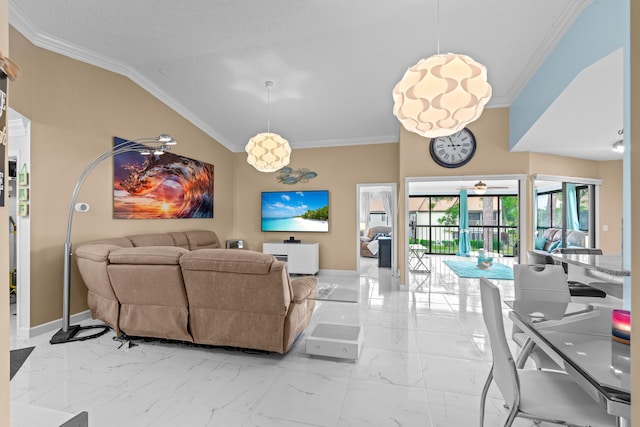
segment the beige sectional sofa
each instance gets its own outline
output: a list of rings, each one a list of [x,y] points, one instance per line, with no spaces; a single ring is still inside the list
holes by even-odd
[[[286,263],[278,261],[271,255],[246,250],[222,249],[215,232],[199,230],[194,231],[138,235],[90,242],[78,246],[75,253],[79,270],[88,290],[88,304],[93,317],[108,324],[120,334],[171,339],[211,345],[240,347],[285,353],[308,325],[314,306],[318,280],[315,276],[301,277],[291,280],[286,270]]]

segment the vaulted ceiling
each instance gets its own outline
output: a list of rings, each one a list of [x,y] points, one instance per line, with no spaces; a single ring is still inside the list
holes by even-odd
[[[466,54],[486,65],[493,92],[488,108],[508,106],[589,0],[393,0],[303,0],[181,1],[171,0],[137,1],[123,0],[9,0],[10,23],[35,45],[126,75],[231,150],[239,153],[251,136],[267,130],[267,79],[276,82],[271,92],[270,129],[288,139],[293,148],[398,142],[399,125],[392,113],[392,89],[410,65],[439,51]]]

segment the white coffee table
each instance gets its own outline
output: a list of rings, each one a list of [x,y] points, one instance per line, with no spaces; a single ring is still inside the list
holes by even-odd
[[[363,334],[362,327],[359,323],[358,307],[359,291],[355,289],[338,284],[324,284],[320,285],[316,299],[316,307],[313,316],[317,318],[317,322],[309,327],[310,331],[305,340],[305,352],[311,355],[356,360],[359,356],[363,340]]]

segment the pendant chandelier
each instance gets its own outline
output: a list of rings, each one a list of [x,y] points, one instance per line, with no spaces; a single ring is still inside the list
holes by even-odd
[[[394,102],[393,113],[407,130],[428,138],[432,138],[450,135],[461,130],[468,124],[479,118],[483,111],[484,107],[491,97],[492,89],[487,80],[487,68],[468,56],[454,53],[440,54],[439,25],[439,0],[438,2],[438,53],[411,66],[393,90]]]
[[[251,138],[245,146],[245,151],[248,153],[247,162],[261,172],[274,172],[289,164],[290,160],[291,149],[287,140],[275,133],[270,133],[270,90],[274,84],[272,81],[266,81],[268,107],[267,128],[267,132],[258,134]]]

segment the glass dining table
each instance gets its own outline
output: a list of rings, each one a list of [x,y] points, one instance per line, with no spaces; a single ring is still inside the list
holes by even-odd
[[[504,301],[510,309],[509,317],[527,336],[527,341],[523,346],[518,362],[527,357],[533,347],[536,346],[546,353],[563,369],[597,402],[618,419],[618,426],[630,426],[631,384],[631,369],[630,346],[612,340],[612,309],[588,304],[566,303],[528,300],[512,301]]]

